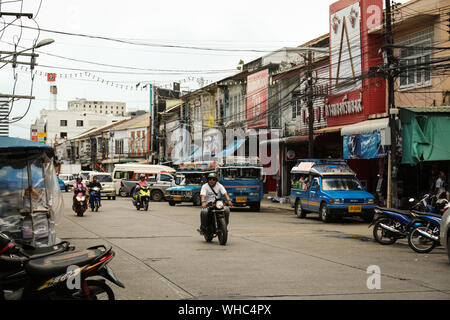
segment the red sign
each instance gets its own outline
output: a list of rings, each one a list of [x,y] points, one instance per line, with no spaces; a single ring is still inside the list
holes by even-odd
[[[267,108],[268,106],[268,85],[269,73],[267,69],[261,71],[254,74],[248,76],[247,81],[247,95],[246,108],[247,120],[249,121],[248,128],[263,128],[268,126]]]
[[[48,82],[52,82],[56,81],[56,73],[49,73],[48,72],[47,77]]]
[[[382,64],[381,46],[384,42],[380,35],[369,34],[369,30],[374,29],[382,25],[383,9],[383,0],[341,0],[334,3],[330,6],[330,67],[329,71],[330,77],[330,94],[326,100],[325,110],[329,127],[340,126],[367,120],[368,116],[372,114],[382,113],[386,111],[385,95],[386,91],[386,85],[383,77],[364,77],[372,68]]]

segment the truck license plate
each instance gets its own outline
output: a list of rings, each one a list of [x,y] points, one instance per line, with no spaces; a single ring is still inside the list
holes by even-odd
[[[353,213],[358,213],[362,212],[362,206],[349,206],[348,208],[348,212]]]
[[[243,203],[247,202],[247,197],[236,197],[236,202],[239,203]]]
[[[181,201],[182,199],[182,197],[180,196],[174,196],[173,199],[175,201]]]

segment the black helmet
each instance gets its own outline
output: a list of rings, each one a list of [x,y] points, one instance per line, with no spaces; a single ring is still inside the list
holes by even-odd
[[[208,180],[213,179],[218,180],[217,174],[215,173],[210,173],[207,178]]]

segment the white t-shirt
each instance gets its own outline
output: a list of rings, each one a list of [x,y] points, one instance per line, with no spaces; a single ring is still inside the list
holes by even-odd
[[[223,195],[227,193],[226,189],[218,182],[217,182],[215,186],[213,188],[207,183],[202,186],[200,194],[201,196],[205,196],[206,203],[214,202],[216,198],[220,199],[221,195]],[[217,195],[217,198],[214,193],[211,189],[214,189]]]
[[[443,192],[444,191],[445,191],[444,185],[444,181],[439,177],[436,182],[436,183],[435,187],[437,188],[439,193]]]

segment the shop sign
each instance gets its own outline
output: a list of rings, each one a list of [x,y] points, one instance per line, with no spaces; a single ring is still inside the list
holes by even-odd
[[[359,113],[363,112],[362,104],[362,100],[361,98],[357,100],[345,101],[339,103],[328,105],[326,107],[326,117],[333,117],[352,114]]]

